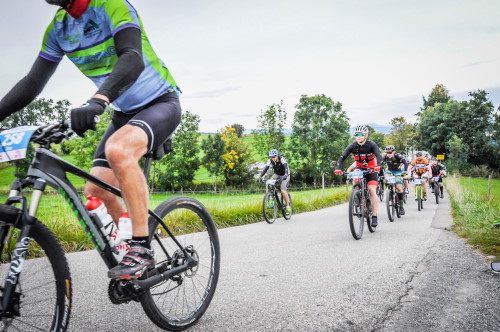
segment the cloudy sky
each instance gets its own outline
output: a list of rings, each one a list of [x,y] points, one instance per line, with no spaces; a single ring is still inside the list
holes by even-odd
[[[388,124],[394,116],[404,116],[411,121],[422,102],[422,95],[427,96],[436,83],[444,84],[455,99],[465,100],[469,91],[483,89],[490,93],[490,98],[496,107],[500,105],[500,1],[496,0],[311,0],[307,1],[285,0],[261,0],[245,1],[223,0],[130,0],[140,14],[154,49],[170,69],[184,92],[181,100],[184,109],[201,116],[201,131],[215,131],[227,124],[240,123],[247,128],[256,128],[258,114],[269,105],[283,101],[291,124],[296,105],[301,95],[324,94],[342,103],[353,125],[360,123]],[[0,96],[4,95],[15,83],[27,73],[38,53],[44,31],[57,8],[40,0],[12,1],[2,4],[0,68]],[[65,58],[40,97],[70,100],[75,106],[84,102],[97,89]]]

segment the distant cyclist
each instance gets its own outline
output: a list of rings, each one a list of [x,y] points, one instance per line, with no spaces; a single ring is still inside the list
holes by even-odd
[[[378,183],[378,177],[377,173],[380,171],[382,158],[379,148],[375,142],[368,140],[368,128],[364,125],[359,125],[355,127],[354,133],[355,141],[346,148],[337,162],[335,173],[337,175],[342,175],[342,164],[349,155],[352,154],[356,163],[356,168],[363,169],[373,169],[374,173],[370,173],[366,176],[373,209],[372,214],[372,227],[378,227],[378,222],[377,213],[379,201],[376,194],[376,190]]]
[[[269,153],[269,159],[266,164],[259,176],[259,181],[261,181],[263,177],[271,166],[273,167],[274,173],[271,179],[277,181],[281,181],[280,189],[282,194],[285,199],[286,206],[286,210],[290,213],[289,195],[288,197],[287,188],[290,180],[288,163],[284,156],[280,155],[277,149],[271,149]]]
[[[430,170],[431,168],[432,178],[431,177],[430,182],[434,181],[433,177],[439,177],[438,184],[440,189],[440,193],[442,197],[443,195],[443,189],[442,176],[446,176],[446,167],[445,167],[441,164],[439,164],[437,158],[433,157],[431,160]],[[434,188],[433,191],[434,193]]]
[[[385,147],[385,153],[383,157],[383,163],[387,165],[387,172],[395,176],[402,176],[404,172],[408,169],[408,162],[401,153],[395,153],[395,148],[392,144]],[[404,199],[403,188],[402,183],[396,183],[396,191],[399,197],[400,209],[400,214],[404,215],[405,213],[403,205],[404,205]]]
[[[426,185],[427,181],[427,177],[430,177],[430,174],[429,163],[427,159],[422,157],[423,156],[422,152],[418,151],[420,152],[416,152],[416,158],[411,162],[408,171],[409,175],[413,172],[417,175],[422,178],[422,185],[424,196],[424,200],[427,200]]]

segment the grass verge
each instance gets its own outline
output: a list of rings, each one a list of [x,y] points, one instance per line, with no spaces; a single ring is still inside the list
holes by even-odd
[[[500,228],[493,229],[493,225],[500,222],[500,180],[492,180],[492,187],[491,196],[488,196],[488,179],[460,177],[462,176],[453,176],[446,179],[446,188],[450,195],[452,204],[452,213],[454,220],[454,231],[460,236],[466,238],[468,242],[479,249],[487,255],[494,256],[496,261],[500,260]]]

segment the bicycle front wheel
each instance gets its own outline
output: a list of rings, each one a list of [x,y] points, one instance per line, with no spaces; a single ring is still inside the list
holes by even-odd
[[[266,193],[263,199],[262,208],[263,215],[267,223],[272,224],[277,218],[277,214],[278,208],[276,200],[274,194],[271,192],[267,192],[269,193]]]
[[[351,233],[353,237],[357,240],[361,239],[363,233],[364,223],[364,209],[361,204],[361,194],[359,189],[353,189],[350,196],[349,205],[349,221]]]
[[[387,213],[390,221],[393,222],[395,218],[394,219],[395,211],[394,198],[394,194],[392,190],[389,188],[387,191],[386,203],[387,209]]]
[[[158,326],[164,329],[178,331],[183,330],[195,324],[201,317],[209,306],[217,286],[220,266],[220,245],[216,225],[206,208],[198,201],[193,198],[184,196],[177,196],[169,199],[161,203],[154,211],[164,222],[183,248],[187,248],[190,254],[199,264],[161,283],[150,288],[140,299],[143,308],[148,317]],[[167,266],[169,270],[185,263],[185,254],[168,234],[164,228],[151,216],[149,222],[150,237],[154,236],[151,245],[156,254],[156,266]]]
[[[22,239],[21,243],[26,246],[26,258],[22,264],[14,259],[15,251],[22,250],[23,245],[15,247],[20,231],[12,226],[20,209],[6,205],[0,205],[0,220],[4,222],[0,229],[0,233],[5,234],[3,251],[1,254],[0,277],[7,282],[0,290],[2,303],[7,284],[12,282],[8,279],[13,278],[8,272],[21,266],[22,270],[19,276],[13,299],[9,305],[8,313],[4,313],[0,325],[3,331],[66,331],[69,323],[72,301],[72,286],[69,268],[65,255],[58,241],[47,227],[36,218],[30,232],[31,242],[28,238]]]

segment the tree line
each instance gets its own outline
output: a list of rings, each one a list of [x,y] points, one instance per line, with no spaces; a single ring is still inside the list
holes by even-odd
[[[151,174],[152,187],[158,189],[179,189],[192,187],[195,174],[200,167],[205,168],[212,180],[210,185],[244,186],[253,181],[256,174],[255,162],[266,161],[270,149],[278,149],[288,160],[294,182],[317,184],[322,177],[331,182],[339,179],[333,176],[334,162],[352,140],[349,131],[349,118],[340,103],[323,94],[312,96],[302,95],[295,106],[291,136],[285,136],[285,127],[288,116],[282,101],[268,106],[257,116],[257,128],[252,131],[253,144],[245,143],[244,126],[240,124],[227,125],[219,131],[200,140],[199,125],[201,117],[187,110],[183,113],[181,122],[173,138],[174,154],[170,154],[154,164]],[[444,154],[449,162],[459,170],[481,165],[494,170],[500,167],[499,139],[500,129],[498,122],[500,106],[496,111],[484,90],[469,92],[470,99],[466,101],[455,101],[443,85],[437,84],[423,100],[423,104],[416,113],[417,121],[411,124],[403,116],[390,119],[391,131],[386,135],[379,133],[369,126],[370,138],[382,148],[390,144],[395,146],[397,151],[407,154],[416,149],[426,151],[433,155]],[[24,109],[2,122],[0,126],[9,128],[21,125],[38,125],[64,119],[69,115],[70,104],[67,100],[57,101],[39,98]],[[111,109],[106,110],[95,132],[88,131],[84,138],[76,138],[65,142],[61,147],[61,152],[73,155],[75,164],[85,169],[90,168],[96,147],[111,118]]]

